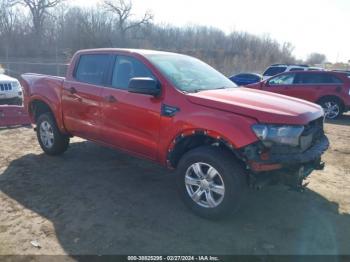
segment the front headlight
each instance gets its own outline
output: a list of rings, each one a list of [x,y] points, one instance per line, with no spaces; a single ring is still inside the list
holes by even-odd
[[[252,126],[252,129],[257,136],[266,146],[270,147],[274,143],[287,145],[294,146],[299,146],[299,139],[301,135],[304,130],[303,126],[276,125],[271,125],[257,124]]]
[[[21,88],[21,86],[19,82],[17,81],[13,82],[12,81],[12,85],[13,89],[18,90],[22,89]]]

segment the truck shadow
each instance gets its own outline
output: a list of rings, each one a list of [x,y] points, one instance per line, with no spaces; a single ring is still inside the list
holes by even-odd
[[[329,201],[317,193],[309,190],[303,193],[288,191],[282,187],[273,187],[257,192],[252,190],[245,205],[238,214],[222,221],[209,221],[196,217],[183,206],[176,193],[174,177],[170,172],[152,163],[134,158],[119,152],[104,148],[89,142],[73,143],[70,149],[61,157],[54,158],[43,155],[28,154],[12,162],[0,177],[0,190],[18,203],[51,221],[54,226],[54,233],[63,249],[72,256],[80,254],[241,254],[336,254],[349,253],[348,244],[350,240],[350,215],[338,213],[338,204]],[[45,237],[53,237],[43,233],[39,241],[43,241]],[[41,251],[45,252],[45,245]]]
[[[333,120],[326,120],[326,123],[330,124],[339,125],[350,126],[350,114],[345,114],[341,116],[337,119]]]

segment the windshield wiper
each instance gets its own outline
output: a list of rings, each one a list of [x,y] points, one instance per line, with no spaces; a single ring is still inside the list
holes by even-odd
[[[227,87],[218,87],[220,88],[205,89],[197,89],[191,90],[191,93],[196,93],[204,91],[219,90],[223,89],[227,89]]]

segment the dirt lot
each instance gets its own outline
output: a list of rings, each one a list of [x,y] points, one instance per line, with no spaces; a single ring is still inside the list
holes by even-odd
[[[78,139],[73,139],[70,149],[61,157],[52,158],[44,155],[38,145],[33,130],[25,128],[0,130],[0,254],[182,254],[350,254],[350,114],[339,120],[327,124],[326,129],[331,142],[331,148],[324,157],[327,164],[325,171],[312,173],[309,188],[305,193],[290,191],[281,186],[267,188],[261,191],[251,191],[245,207],[235,216],[220,222],[206,221],[195,216],[185,208],[177,196],[174,183],[174,178],[170,172],[151,163]],[[30,244],[35,239],[42,245],[40,250]]]

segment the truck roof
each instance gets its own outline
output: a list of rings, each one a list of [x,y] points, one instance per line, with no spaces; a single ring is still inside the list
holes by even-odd
[[[114,52],[129,53],[134,53],[142,55],[146,55],[165,54],[177,54],[172,52],[159,51],[155,50],[139,49],[118,48],[97,48],[95,49],[88,49],[80,50],[75,54],[90,53],[110,53]]]

